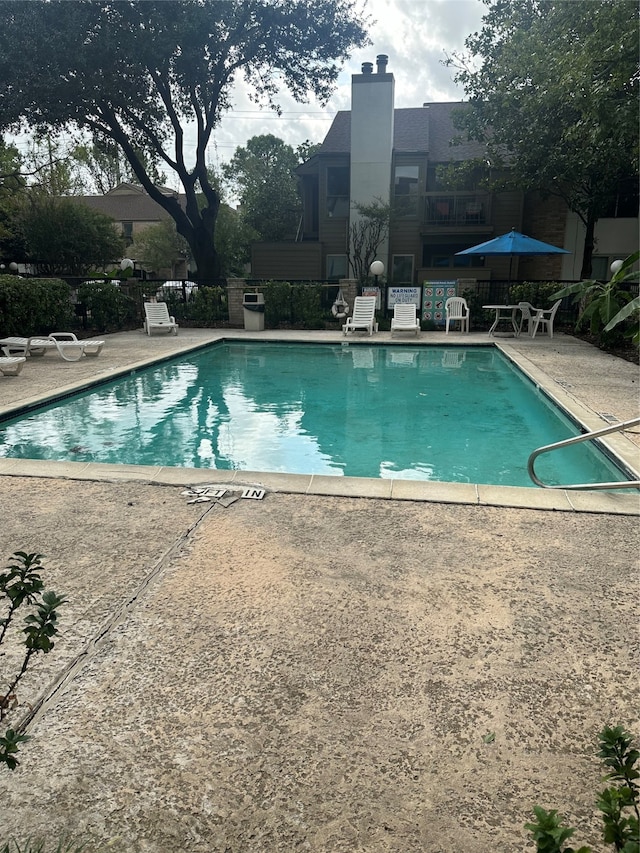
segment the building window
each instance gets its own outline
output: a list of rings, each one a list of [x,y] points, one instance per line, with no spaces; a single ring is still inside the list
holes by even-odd
[[[409,284],[413,283],[413,275],[414,255],[393,255],[392,260],[392,280],[394,284]]]
[[[414,217],[418,215],[419,177],[419,166],[396,166],[394,172],[394,212],[397,216],[406,217]]]
[[[326,277],[327,281],[337,281],[340,279],[347,277],[347,255],[327,255],[326,262],[326,268],[327,272]]]
[[[327,167],[327,216],[332,217],[347,218],[349,214],[349,194],[350,190],[349,183],[349,167]]]
[[[627,178],[619,181],[616,191],[612,196],[605,210],[602,214],[603,218],[636,218],[639,214],[639,187],[637,178]]]
[[[133,243],[133,221],[122,221],[122,236],[124,237],[127,247]]]
[[[485,267],[485,257],[478,255],[457,255],[456,253],[469,247],[467,244],[451,244],[447,245],[439,244],[424,244],[423,251],[422,266],[434,268],[450,268]]]
[[[462,169],[445,163],[429,165],[427,172],[426,188],[428,192],[477,192],[484,191],[484,180],[487,175],[487,170],[480,167],[475,167],[471,169]]]

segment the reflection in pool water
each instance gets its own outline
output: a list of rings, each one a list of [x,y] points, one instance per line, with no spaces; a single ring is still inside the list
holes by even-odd
[[[387,346],[358,343],[347,345],[264,344],[229,342],[135,373],[0,425],[0,456],[115,463],[447,481],[533,486],[527,474],[527,458],[534,449],[579,432],[559,410],[495,349],[487,348]],[[581,444],[540,458],[536,471],[548,483],[594,482],[626,479],[619,470],[591,445]]]

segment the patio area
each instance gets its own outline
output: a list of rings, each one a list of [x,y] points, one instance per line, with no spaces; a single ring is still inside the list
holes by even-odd
[[[30,672],[18,698],[34,710],[19,769],[0,773],[2,840],[42,836],[53,844],[64,834],[88,843],[87,850],[218,853],[317,851],[514,853],[533,848],[523,828],[536,804],[556,809],[577,831],[574,841],[602,849],[595,801],[602,771],[595,753],[598,730],[620,723],[639,735],[637,672],[638,499],[632,495],[472,487],[450,490],[451,484],[380,485],[383,481],[290,477],[2,459],[0,465],[3,500],[2,560],[18,549],[44,553],[46,584],[66,596],[56,648]],[[603,413],[624,420],[638,416],[638,368],[566,335],[499,340],[500,345],[595,427],[607,425]],[[177,338],[125,333],[109,336],[101,356],[70,365],[52,355],[28,362],[20,377],[0,379],[0,412],[217,338],[252,336],[244,331],[181,329]],[[222,481],[234,502],[189,504],[183,486]],[[487,336],[422,333],[419,343],[486,343]],[[338,341],[340,334],[264,332],[253,337]],[[616,439],[630,461],[638,457],[638,435]],[[264,500],[240,499],[243,485],[263,485]]]

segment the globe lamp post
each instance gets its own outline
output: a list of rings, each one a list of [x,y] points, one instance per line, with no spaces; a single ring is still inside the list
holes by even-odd
[[[379,276],[383,275],[385,268],[383,262],[377,260],[372,262],[369,269],[370,274],[374,276],[375,282],[375,286],[378,287],[378,280]]]

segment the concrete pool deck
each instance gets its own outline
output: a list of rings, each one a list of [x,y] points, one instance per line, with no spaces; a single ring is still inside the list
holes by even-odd
[[[518,853],[533,848],[523,831],[534,804],[555,808],[576,831],[575,842],[599,847],[600,831],[595,801],[602,771],[596,756],[598,730],[620,723],[638,736],[638,499],[627,494],[564,494],[531,489],[468,495],[379,496],[374,481],[354,481],[352,493],[319,494],[331,484],[310,481],[299,489],[276,477],[263,500],[241,500],[240,487],[252,477],[228,480],[229,502],[189,504],[183,486],[204,482],[192,471],[1,460],[3,560],[19,549],[44,553],[46,585],[66,595],[56,648],[30,671],[18,695],[31,737],[15,773],[0,770],[0,839],[70,835],[92,851],[228,853],[459,853]],[[552,339],[499,339],[500,347],[523,361],[600,426],[606,413],[625,421],[638,415],[638,369],[565,335]],[[0,378],[0,405],[3,411],[45,395],[222,337],[252,337],[242,331],[182,330],[177,338],[127,333],[109,336],[101,357],[70,365],[51,355],[28,362],[19,378]],[[420,343],[486,343],[486,335],[424,334]],[[342,341],[336,333],[264,333],[253,337]],[[553,498],[552,505],[518,505],[520,491]],[[638,449],[638,435],[621,437],[630,459]],[[205,482],[218,481],[222,472],[209,472]]]

